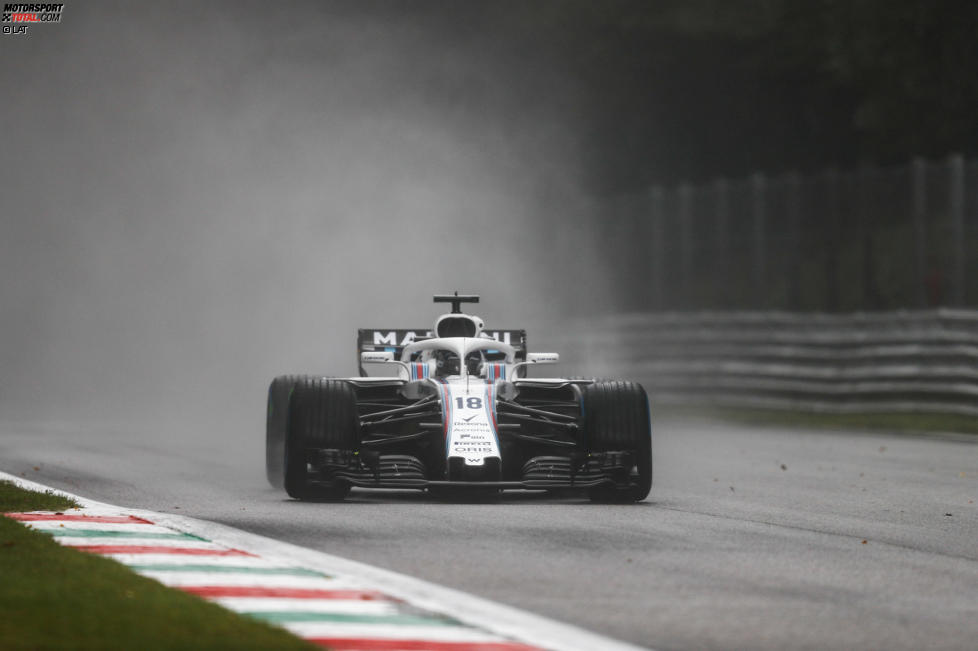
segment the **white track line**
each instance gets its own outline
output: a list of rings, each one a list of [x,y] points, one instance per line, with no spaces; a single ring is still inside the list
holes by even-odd
[[[86,530],[91,531],[147,533],[172,533],[171,529],[154,524],[102,523],[91,523],[75,521],[63,522],[63,523],[47,521],[33,521],[29,523],[33,528],[48,531]]]
[[[222,586],[259,586],[333,590],[359,587],[341,579],[332,579],[284,575],[278,576],[247,573],[223,573],[219,575],[209,572],[165,571],[141,571],[140,573],[172,587],[204,586],[213,585],[217,579]]]
[[[81,537],[70,536],[56,536],[60,544],[73,547],[82,546],[105,545],[146,546],[180,549],[192,549],[222,551],[228,550],[226,546],[206,541],[187,538],[162,539],[150,538]]]
[[[277,623],[299,637],[308,638],[359,638],[382,639],[418,639],[436,642],[476,643],[501,641],[499,636],[485,631],[461,626],[427,626],[423,625],[411,626],[401,626],[378,624],[299,622],[283,622]]]
[[[244,556],[206,556],[200,557],[146,553],[140,554],[120,553],[102,555],[126,565],[175,565],[197,564],[218,565],[228,567],[281,567],[282,563],[259,558]]]

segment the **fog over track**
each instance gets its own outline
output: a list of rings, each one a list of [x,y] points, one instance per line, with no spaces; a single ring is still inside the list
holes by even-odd
[[[301,503],[269,487],[263,477],[260,417],[248,431],[156,430],[154,437],[134,437],[127,431],[84,429],[71,425],[41,427],[6,424],[0,430],[0,469],[109,503],[198,517],[423,578],[632,642],[660,649],[879,649],[973,649],[978,629],[978,445],[972,440],[725,426],[709,423],[656,423],[654,444],[656,484],[648,501],[634,506],[594,505],[577,498],[506,492],[499,500],[476,503],[444,503],[415,492],[354,490],[346,503]]]
[[[582,226],[589,207],[581,193],[575,120],[554,108],[573,101],[575,85],[539,62],[533,66],[458,19],[443,19],[437,7],[411,9],[398,3],[294,2],[270,7],[265,3],[170,3],[159,6],[90,2],[68,5],[61,24],[32,27],[29,36],[0,38],[3,141],[0,151],[0,409],[8,416],[136,423],[179,418],[195,422],[248,424],[272,376],[288,372],[353,373],[355,327],[424,327],[433,322],[432,293],[456,290],[483,294],[482,314],[498,327],[521,327],[601,306],[606,284]]]

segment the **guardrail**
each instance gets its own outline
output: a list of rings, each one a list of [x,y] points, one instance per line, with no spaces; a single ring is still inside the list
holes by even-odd
[[[551,341],[560,350],[577,353],[564,356],[596,376],[629,377],[642,382],[655,403],[777,408],[836,413],[895,411],[963,414],[978,416],[978,310],[934,310],[840,315],[769,312],[714,312],[630,314],[579,322]]]

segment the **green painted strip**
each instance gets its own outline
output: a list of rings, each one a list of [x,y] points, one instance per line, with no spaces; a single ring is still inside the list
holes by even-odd
[[[112,531],[77,529],[66,529],[45,530],[51,535],[60,537],[125,538],[166,539],[188,539],[209,542],[207,539],[187,533],[142,533],[134,531]]]
[[[407,615],[366,615],[292,611],[265,611],[263,612],[249,612],[241,613],[252,617],[273,623],[320,622],[381,624],[412,626],[463,626],[462,622],[442,617],[427,617]]]
[[[319,572],[302,568],[278,567],[257,567],[201,564],[136,564],[127,566],[136,571],[154,572],[165,571],[192,572],[241,573],[275,575],[307,576],[325,578],[331,578],[330,576]]]

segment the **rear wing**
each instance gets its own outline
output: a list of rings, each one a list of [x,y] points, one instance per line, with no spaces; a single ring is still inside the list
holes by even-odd
[[[405,346],[419,339],[428,338],[434,336],[432,330],[427,328],[409,329],[366,329],[358,329],[357,344],[357,364],[361,376],[367,376],[360,361],[360,354],[365,351],[384,351],[394,353],[394,358],[399,360]],[[511,345],[516,351],[516,362],[522,362],[526,360],[526,330],[486,330],[482,333],[498,341]]]

